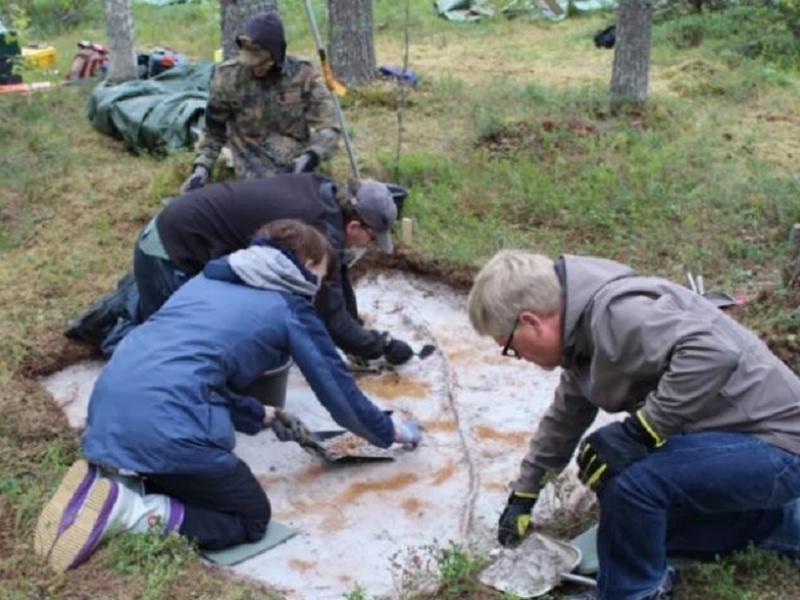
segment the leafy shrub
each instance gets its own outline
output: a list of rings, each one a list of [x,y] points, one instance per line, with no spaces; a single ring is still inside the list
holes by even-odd
[[[684,49],[706,44],[714,52],[725,51],[749,58],[759,58],[784,66],[796,66],[800,61],[800,0],[791,0],[788,6],[773,7],[762,4],[743,4],[717,11],[682,15],[660,23],[654,29],[655,42],[664,42],[678,49]]]
[[[17,30],[24,30],[29,25],[43,32],[51,32],[76,25],[88,18],[98,8],[98,4],[89,0],[16,0],[0,10],[0,16],[6,24],[12,24]]]

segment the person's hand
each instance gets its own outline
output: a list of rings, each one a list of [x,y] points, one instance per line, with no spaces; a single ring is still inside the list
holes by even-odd
[[[295,174],[309,172],[313,171],[319,163],[319,156],[314,151],[307,151],[302,154],[293,160],[290,172]]]
[[[409,416],[405,416],[401,419],[395,418],[393,420],[395,434],[394,441],[412,449],[417,447],[421,440],[422,436],[422,426],[418,420]]]
[[[313,435],[307,427],[298,418],[291,414],[280,409],[274,409],[274,418],[269,424],[275,433],[276,437],[281,441],[294,441],[301,445],[313,443]]]
[[[276,417],[276,410],[273,406],[265,405],[264,408],[265,414],[263,422],[266,427],[271,427],[273,422]]]
[[[640,410],[635,416],[631,416],[620,422],[614,422],[599,429],[585,438],[579,448],[577,459],[580,480],[591,489],[599,492],[606,482],[623,471],[633,463],[643,458],[652,450],[663,445],[664,441],[647,422]]]
[[[183,194],[202,187],[207,183],[209,176],[209,170],[204,166],[200,165],[196,165],[192,173],[183,183],[180,189],[180,193]]]
[[[510,494],[505,508],[500,517],[498,525],[498,542],[505,547],[513,546],[520,542],[532,528],[531,513],[538,497],[538,493],[528,492],[514,492]]]
[[[384,333],[384,343],[383,354],[387,362],[391,365],[395,366],[403,364],[410,360],[414,354],[412,348],[405,342],[401,340],[393,339],[388,333]]]

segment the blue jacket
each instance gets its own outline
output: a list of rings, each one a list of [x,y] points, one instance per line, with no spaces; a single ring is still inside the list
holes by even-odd
[[[214,474],[231,468],[236,462],[234,429],[253,435],[261,431],[265,408],[255,399],[235,393],[231,389],[243,389],[264,371],[279,367],[291,357],[303,373],[317,397],[338,424],[378,446],[387,447],[394,441],[392,420],[362,394],[340,358],[323,324],[314,311],[310,297],[296,293],[254,287],[239,279],[228,257],[213,261],[169,299],[161,309],[123,340],[97,381],[90,400],[87,426],[83,439],[84,454],[91,462],[142,473]]]

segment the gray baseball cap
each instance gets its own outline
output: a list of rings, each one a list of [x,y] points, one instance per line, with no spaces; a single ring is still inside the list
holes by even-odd
[[[361,181],[357,190],[354,205],[355,210],[359,217],[373,232],[378,247],[384,252],[390,255],[393,251],[393,244],[391,234],[391,229],[397,218],[397,208],[389,188],[384,184],[374,180],[368,179]]]

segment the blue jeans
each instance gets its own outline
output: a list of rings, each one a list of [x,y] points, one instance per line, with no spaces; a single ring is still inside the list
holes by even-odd
[[[764,442],[752,435],[720,432],[702,432],[677,436],[608,482],[600,492],[600,519],[598,535],[599,576],[598,596],[606,600],[638,600],[649,597],[658,587],[667,570],[667,553],[702,558],[740,550],[752,543],[762,548],[779,551],[794,558],[800,557],[800,500],[800,456]]]
[[[137,314],[137,324],[145,321],[163,305],[169,297],[183,285],[190,278],[168,260],[148,255],[141,251],[137,243],[134,253],[134,273],[139,292],[139,302]]]

